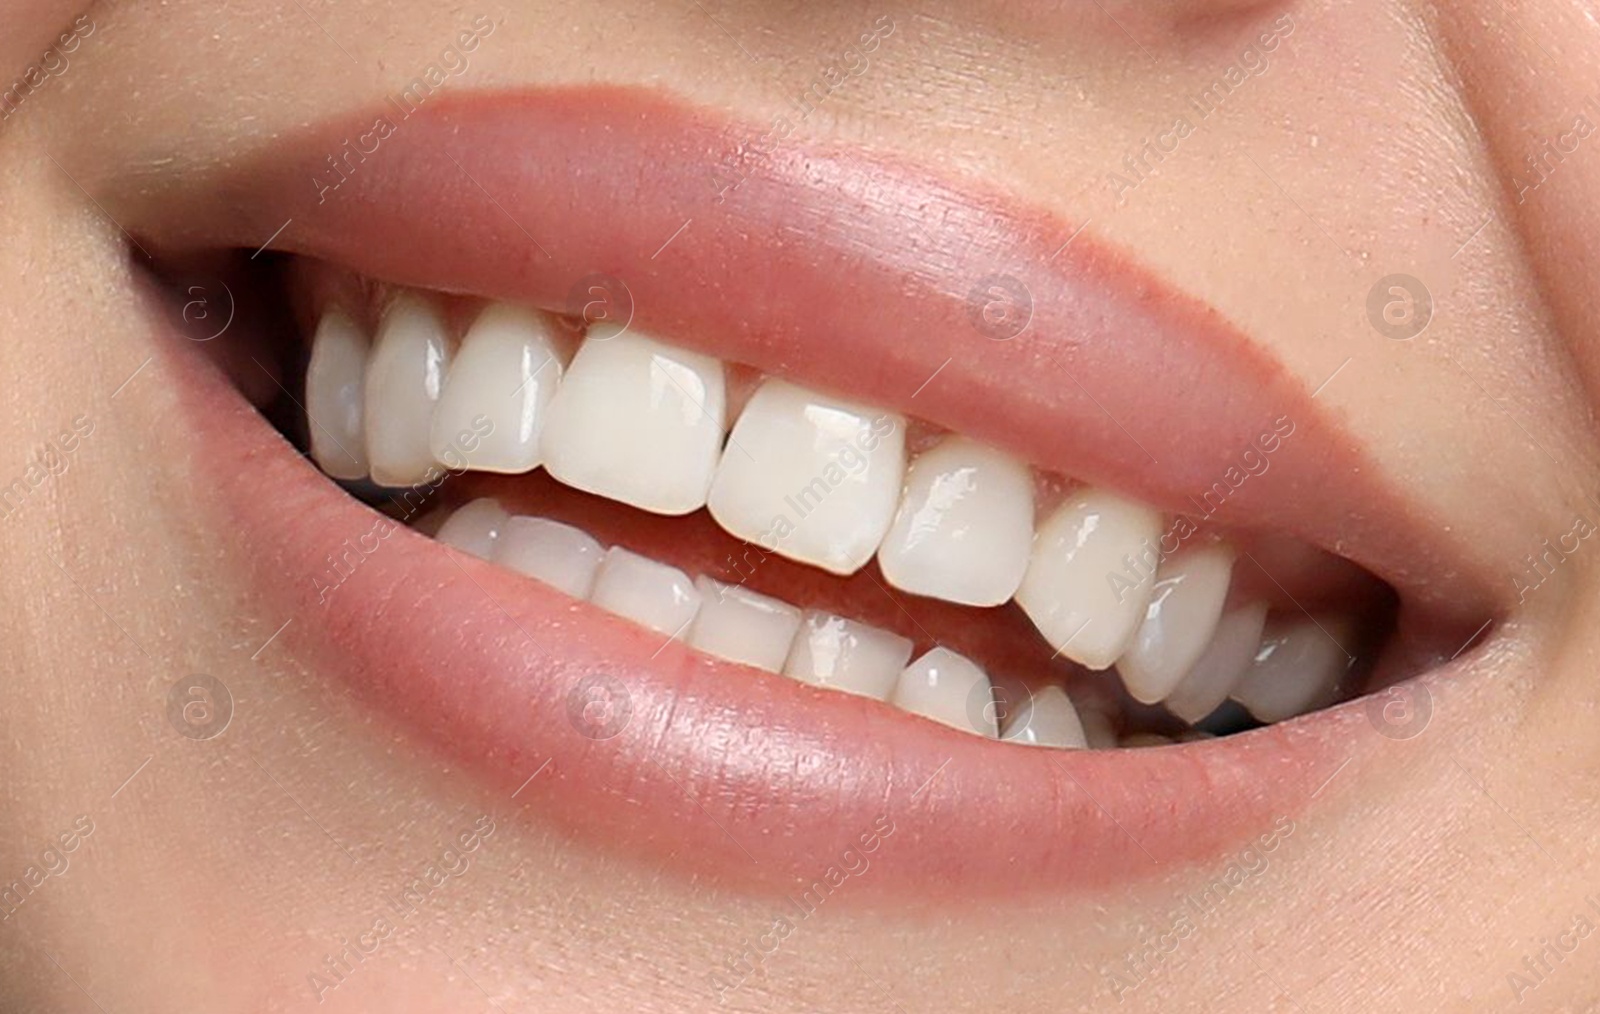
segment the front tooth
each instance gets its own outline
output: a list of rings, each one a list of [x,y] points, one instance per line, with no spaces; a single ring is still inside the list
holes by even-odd
[[[589,534],[575,527],[544,518],[528,516],[514,516],[504,524],[495,548],[494,563],[544,582],[575,598],[588,598],[593,589],[597,572],[605,555],[605,549]]]
[[[1065,748],[1087,748],[1088,743],[1083,724],[1076,709],[1065,691],[1058,686],[1049,685],[1034,693],[1028,706],[1011,715],[1002,736],[1003,740],[1031,745]]]
[[[950,437],[917,458],[909,468],[904,494],[892,525],[877,555],[885,580],[905,591],[978,607],[1002,605],[1016,593],[1027,568],[1034,526],[1034,492],[1032,476],[1027,466],[994,449],[962,437]]]
[[[1141,703],[1155,704],[1167,697],[1204,652],[1217,627],[1228,592],[1234,558],[1232,548],[1216,544],[1179,554],[1160,564],[1145,615],[1127,651],[1117,660],[1117,669],[1130,694]]]
[[[413,294],[403,294],[392,303],[385,314],[366,369],[364,423],[371,476],[380,485],[399,486],[421,482],[437,469],[430,446],[430,432],[435,406],[441,394],[448,361],[448,346],[444,320],[432,304]]]
[[[806,614],[783,668],[783,674],[808,683],[884,700],[890,696],[902,670],[910,658],[914,646],[910,640],[882,629],[831,614],[813,611]]]
[[[481,498],[471,502],[452,513],[435,535],[436,540],[486,560],[494,559],[497,541],[508,519],[508,513],[493,499]]]
[[[1332,702],[1340,679],[1352,662],[1335,637],[1349,638],[1349,623],[1325,618],[1321,624],[1307,616],[1270,621],[1254,660],[1230,695],[1262,723],[1274,723],[1324,706]]]
[[[342,311],[333,308],[324,314],[315,333],[305,381],[305,399],[312,456],[324,473],[335,479],[353,480],[367,478],[368,466],[365,432],[363,423],[365,379],[369,342],[364,332]]]
[[[492,304],[482,311],[465,335],[451,368],[432,420],[430,446],[434,459],[454,467],[463,459],[472,469],[505,473],[525,473],[540,463],[538,440],[547,409],[557,389],[562,372],[553,341],[556,326],[546,315],[508,304]]]
[[[913,662],[900,673],[890,701],[901,708],[961,730],[992,738],[998,735],[992,703],[992,686],[985,671],[966,657],[937,646]]]
[[[597,324],[581,346],[549,408],[541,443],[547,471],[562,483],[658,514],[683,515],[704,507],[725,430],[725,390],[723,366],[718,360],[669,346],[635,331]]]
[[[1268,610],[1266,603],[1256,602],[1227,611],[1220,620],[1210,645],[1163,704],[1172,714],[1190,724],[1197,723],[1211,714],[1224,702],[1253,660],[1261,641]]]
[[[786,382],[770,379],[754,394],[735,425],[712,485],[708,506],[713,516],[726,531],[780,555],[842,575],[853,573],[870,560],[890,526],[905,472],[904,427],[900,416],[816,395]]]
[[[702,576],[696,583],[702,600],[688,639],[691,646],[719,657],[775,673],[782,669],[801,622],[801,613],[798,608],[775,599]]]
[[[1103,490],[1083,487],[1043,524],[1035,538],[1030,565],[1015,599],[1055,650],[1093,670],[1109,668],[1126,649],[1144,614],[1151,592],[1148,569],[1138,570],[1139,559],[1151,553],[1161,534],[1161,515],[1156,511]]]
[[[691,580],[680,570],[617,547],[611,547],[599,568],[590,599],[596,605],[676,639],[681,639],[699,608],[701,596]]]

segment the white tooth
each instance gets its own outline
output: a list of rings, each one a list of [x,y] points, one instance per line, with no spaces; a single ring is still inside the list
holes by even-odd
[[[444,321],[434,306],[418,296],[407,294],[395,299],[385,314],[366,369],[364,423],[372,479],[381,485],[397,486],[418,483],[437,470],[430,446],[430,430],[435,406],[441,394],[448,361],[448,347]]]
[[[725,431],[725,384],[722,364],[713,358],[673,348],[633,330],[623,332],[611,325],[596,325],[581,346],[549,408],[541,443],[547,471],[562,483],[658,514],[683,515],[704,506]]]
[[[877,557],[886,581],[902,590],[967,605],[985,607],[1003,604],[1015,594],[1026,571],[1033,537],[1034,509],[1033,477],[1027,466],[996,450],[963,437],[950,437],[917,458],[910,466],[898,510]]]
[[[1086,748],[1088,744],[1083,724],[1076,709],[1065,691],[1058,686],[1048,685],[1033,694],[1030,704],[1011,715],[1002,736],[1003,740],[1031,745],[1065,748]]]
[[[1210,644],[1164,703],[1168,711],[1185,722],[1196,723],[1207,717],[1224,702],[1253,660],[1261,641],[1268,610],[1266,603],[1256,602],[1227,611],[1221,618]]]
[[[1152,590],[1147,568],[1131,572],[1146,577],[1130,577],[1129,565],[1152,551],[1161,534],[1161,515],[1150,508],[1100,489],[1084,488],[1075,492],[1041,527],[1035,539],[1029,567],[1015,599],[1055,650],[1093,670],[1108,668],[1126,650],[1143,616]]]
[[[459,468],[462,459],[475,470],[523,474],[539,465],[539,436],[547,409],[558,387],[562,371],[553,340],[556,325],[547,316],[525,308],[499,303],[486,307],[469,328],[454,359],[431,424],[430,447],[435,460]]]
[[[605,549],[589,534],[575,527],[541,517],[513,516],[504,524],[495,548],[494,563],[539,580],[575,598],[588,598],[594,586],[596,574],[605,555]]]
[[[676,639],[682,640],[699,607],[702,597],[691,580],[680,570],[617,547],[612,547],[604,557],[595,580],[590,599],[596,605]]]
[[[771,552],[839,574],[851,574],[871,559],[891,523],[905,471],[904,426],[900,416],[816,395],[786,382],[770,379],[754,394],[735,425],[712,485],[708,506],[713,517],[726,530]]]
[[[1112,719],[1105,712],[1095,709],[1085,708],[1078,711],[1088,748],[1094,750],[1114,749],[1118,746],[1116,726]]]
[[[1181,553],[1160,564],[1145,615],[1127,651],[1116,661],[1118,672],[1132,697],[1143,703],[1155,704],[1167,697],[1204,652],[1217,627],[1228,592],[1235,553],[1227,545],[1212,545]]]
[[[1275,723],[1332,703],[1340,679],[1351,663],[1341,643],[1349,639],[1350,625],[1330,618],[1317,622],[1307,616],[1271,621],[1253,661],[1231,695],[1262,723]]]
[[[798,608],[775,599],[701,576],[696,582],[702,600],[688,639],[691,646],[719,657],[775,673],[782,669],[801,622],[801,613]]]
[[[493,499],[479,498],[453,512],[440,528],[435,536],[436,540],[486,560],[495,558],[496,544],[508,519],[508,513]]]
[[[890,700],[896,706],[958,729],[991,738],[998,736],[992,699],[992,686],[984,670],[965,657],[941,647],[935,647],[913,662],[900,673]]]
[[[369,344],[365,333],[342,311],[333,308],[324,314],[315,333],[305,381],[305,399],[312,456],[323,472],[332,478],[350,480],[367,478],[368,466],[365,433],[363,422],[365,375]]]
[[[885,700],[889,697],[913,650],[910,640],[882,629],[834,615],[813,611],[806,614],[783,668],[783,674],[808,683]]]

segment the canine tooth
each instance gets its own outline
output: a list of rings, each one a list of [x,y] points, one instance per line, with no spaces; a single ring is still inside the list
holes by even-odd
[[[612,325],[596,325],[579,349],[550,405],[541,441],[546,470],[562,483],[658,514],[682,516],[704,506],[725,431],[725,389],[723,365],[716,359],[671,347],[631,329],[625,332]]]
[[[1033,694],[1030,705],[1010,716],[1001,738],[1009,742],[1061,748],[1086,748],[1088,744],[1084,727],[1077,710],[1064,690],[1058,686],[1048,685]]]
[[[886,581],[902,590],[962,604],[982,607],[1002,605],[1015,594],[1027,569],[1034,524],[1034,486],[1029,468],[1002,452],[960,436],[950,437],[917,458],[910,466],[898,510],[877,557]]]
[[[1223,613],[1210,644],[1164,703],[1168,711],[1185,722],[1196,723],[1207,717],[1224,702],[1253,660],[1261,641],[1268,610],[1266,603],[1254,602]]]
[[[696,583],[701,596],[701,605],[688,637],[691,646],[719,657],[775,673],[782,669],[801,623],[801,613],[798,608],[778,600],[702,576]]]
[[[312,457],[324,473],[335,479],[352,480],[366,478],[368,470],[365,430],[363,425],[365,377],[369,343],[365,334],[343,311],[332,309],[323,314],[315,334],[305,380],[305,399]]]
[[[1331,620],[1317,621],[1303,616],[1270,622],[1252,663],[1230,695],[1262,723],[1275,723],[1332,703],[1339,681],[1352,662],[1336,637],[1349,637],[1348,623]]]
[[[364,422],[371,476],[379,485],[407,485],[423,480],[436,468],[429,441],[434,408],[441,394],[448,361],[448,351],[445,324],[435,306],[417,295],[407,294],[397,298],[384,315],[366,368]]]
[[[708,505],[711,514],[726,531],[777,554],[842,575],[853,573],[872,558],[891,523],[905,472],[904,421],[897,415],[817,395],[781,380],[768,380],[756,392],[736,422],[712,484]]]
[[[597,572],[605,555],[605,548],[589,534],[575,527],[541,517],[513,516],[506,521],[497,540],[493,559],[495,563],[543,582],[575,598],[588,598],[593,589]]]
[[[552,340],[555,326],[547,316],[523,307],[498,303],[485,307],[466,333],[449,371],[431,426],[430,445],[434,459],[455,467],[461,458],[475,470],[516,474],[533,470],[539,463],[539,436],[548,407],[558,387],[562,371]],[[487,436],[479,432],[480,419],[490,424]]]
[[[486,560],[494,559],[496,544],[508,518],[507,512],[493,499],[479,498],[454,511],[435,534],[436,540]]]
[[[994,709],[986,705],[982,695],[992,695],[992,687],[985,671],[967,658],[942,647],[935,647],[913,662],[899,674],[890,702],[903,709],[961,730],[992,738],[998,735]]]
[[[687,575],[675,568],[615,546],[608,550],[599,568],[590,598],[595,605],[677,639],[683,638],[701,603],[701,595]]]
[[[1131,564],[1158,542],[1162,530],[1160,513],[1102,489],[1084,488],[1074,493],[1044,524],[1035,537],[1030,564],[1015,599],[1055,650],[1091,669],[1102,670],[1112,665],[1128,646],[1145,612],[1151,592],[1150,579],[1136,580],[1127,576]]]
[[[883,700],[888,699],[902,670],[910,659],[913,647],[910,640],[877,627],[823,612],[813,611],[806,613],[782,671],[786,675],[805,682]]]
[[[1117,660],[1117,669],[1130,694],[1141,703],[1155,704],[1167,697],[1204,652],[1217,627],[1228,592],[1235,555],[1232,549],[1221,544],[1179,553],[1160,564],[1145,615],[1127,651]]]

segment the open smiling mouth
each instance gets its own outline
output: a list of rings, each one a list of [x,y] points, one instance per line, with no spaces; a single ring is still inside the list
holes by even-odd
[[[302,618],[283,638],[427,738],[509,787],[540,816],[698,869],[781,882],[890,816],[904,850],[898,882],[913,889],[931,873],[1014,887],[1018,868],[1087,879],[1214,850],[1271,824],[1372,737],[1354,697],[1473,665],[1467,645],[1504,610],[1475,562],[1394,491],[1309,390],[1219,318],[1087,235],[1010,200],[851,151],[782,149],[750,168],[736,198],[719,203],[701,171],[730,133],[700,111],[623,89],[578,90],[445,101],[409,120],[329,198],[309,185],[348,127],[326,127],[231,176],[204,180],[167,221],[113,201],[154,249],[182,251],[190,275],[198,252],[276,240],[236,281],[241,306],[292,306],[292,324],[202,345],[252,390],[272,371],[262,410],[324,473],[318,474],[198,355],[172,356],[201,434],[226,518],[250,533],[261,597]]]
[[[297,427],[324,473],[357,488],[373,505],[453,546],[714,657],[882,702],[982,737],[1061,748],[1155,745],[1289,719],[1358,691],[1393,620],[1394,598],[1379,580],[1292,537],[1208,530],[1205,523],[1245,481],[1265,475],[1296,429],[1288,415],[1276,418],[1218,481],[1195,497],[1193,515],[1170,515],[1113,491],[1033,468],[1007,452],[887,409],[850,401],[672,345],[628,323],[575,320],[528,307],[392,290],[302,264],[297,284],[311,334]],[[375,535],[331,558],[320,592],[329,595],[379,544]],[[630,305],[624,282],[598,279],[586,285],[589,313],[604,317]],[[592,715],[615,706],[598,687]],[[649,521],[638,513],[688,519],[677,525]]]

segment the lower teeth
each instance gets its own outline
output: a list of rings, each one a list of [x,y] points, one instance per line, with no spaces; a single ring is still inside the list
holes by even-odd
[[[583,530],[549,518],[509,514],[496,500],[480,497],[449,513],[437,530],[437,541],[542,582],[656,632],[665,642],[678,641],[705,654],[828,689],[870,697],[959,730],[1011,743],[1060,748],[1138,748],[1211,738],[1211,734],[1189,726],[1134,717],[1104,693],[1075,699],[1061,686],[1052,682],[1013,693],[1009,680],[998,689],[985,669],[969,658],[936,644],[917,655],[913,640],[855,619],[796,605],[703,575],[695,579],[680,569],[620,547],[607,548]],[[1257,604],[1229,610],[1179,693],[1169,698],[1169,710],[1193,723],[1212,715],[1230,694],[1263,720],[1276,721],[1331,702],[1348,665],[1345,656],[1310,618],[1267,617],[1266,606]]]

